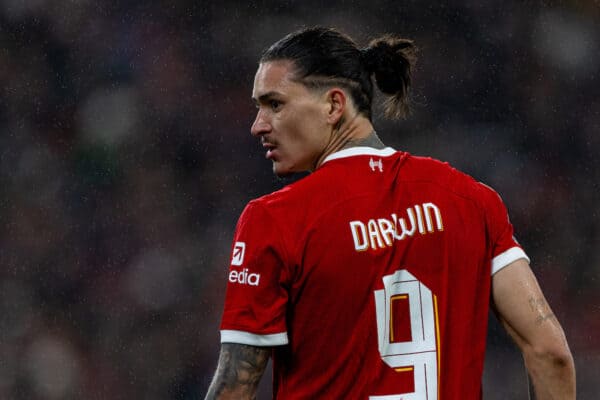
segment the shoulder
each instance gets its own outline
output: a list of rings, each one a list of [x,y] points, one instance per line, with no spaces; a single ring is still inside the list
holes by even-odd
[[[279,206],[294,199],[294,197],[297,197],[299,193],[299,183],[304,181],[310,177],[310,176],[303,178],[298,181],[291,184],[287,185],[280,189],[251,200],[246,207],[257,208],[262,208],[271,209],[275,206]]]
[[[341,201],[344,197],[341,193],[348,184],[348,177],[342,177],[330,169],[320,169],[278,190],[249,201],[242,215],[243,219],[251,218],[255,220],[265,218],[260,222],[273,226],[286,226],[286,232],[291,233],[297,229],[301,229],[310,221],[314,221],[318,216],[334,207],[337,201]]]
[[[299,201],[304,202],[308,200],[307,196],[313,197],[313,195],[317,195],[323,191],[327,186],[328,182],[334,181],[336,179],[330,171],[326,169],[319,169],[296,181],[287,185],[280,189],[252,200],[248,203],[254,205],[261,207],[266,207],[271,208]]]
[[[457,183],[460,189],[464,189],[477,184],[477,181],[469,175],[455,168],[447,162],[425,156],[417,156],[408,154],[404,163],[404,169],[403,180],[418,181],[425,181],[437,184],[444,187],[453,188]]]
[[[502,200],[497,192],[491,187],[468,174],[452,166],[450,163],[433,158],[424,156],[416,156],[408,154],[404,166],[406,173],[403,180],[427,182],[435,185],[449,193],[473,201],[480,207],[485,208],[490,202],[495,203]]]
[[[468,184],[475,182],[474,178],[467,174],[453,167],[450,163],[426,156],[420,156],[412,155],[407,153],[404,168],[410,171],[410,178],[416,180],[428,180],[442,182],[445,180],[449,180],[453,183],[456,181],[464,181]]]
[[[242,218],[251,216],[254,217],[261,217],[274,218],[283,215],[293,207],[298,205],[306,196],[315,185],[310,183],[313,179],[311,174],[299,180],[280,189],[251,200],[247,204],[242,214]]]

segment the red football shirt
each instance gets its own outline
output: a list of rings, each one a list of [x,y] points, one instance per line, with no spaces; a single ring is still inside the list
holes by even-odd
[[[275,399],[475,399],[480,397],[492,274],[516,260],[527,257],[513,237],[513,229],[501,199],[493,190],[444,163],[387,148],[382,150],[359,147],[340,151],[329,156],[321,167],[309,176],[281,190],[250,202],[240,218],[235,235],[221,330],[221,341],[261,346],[273,346]]]

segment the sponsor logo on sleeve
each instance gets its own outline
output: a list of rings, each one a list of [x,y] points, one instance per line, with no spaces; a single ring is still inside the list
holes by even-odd
[[[232,283],[236,283],[244,285],[254,286],[258,286],[260,281],[260,274],[255,273],[251,273],[248,269],[249,268],[245,268],[241,271],[231,270],[229,274],[229,281]]]
[[[231,265],[238,266],[242,265],[243,263],[245,251],[245,242],[236,242],[234,245],[232,258]]]
[[[228,278],[229,282],[234,283],[245,285],[254,286],[258,286],[260,281],[260,274],[250,272],[248,268],[244,268],[240,271],[235,269],[230,270]],[[233,252],[231,262],[231,266],[239,266],[243,265],[246,247],[245,242],[235,242],[233,248]]]

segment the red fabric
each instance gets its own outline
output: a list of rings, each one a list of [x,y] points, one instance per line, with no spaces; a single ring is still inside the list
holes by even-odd
[[[398,395],[398,399],[442,399],[480,399],[491,281],[491,259],[512,248],[518,248],[506,210],[500,198],[493,190],[445,164],[428,158],[415,157],[403,152],[394,152],[390,155],[356,155],[330,160],[309,176],[279,191],[250,202],[240,218],[234,238],[237,265],[231,265],[228,285],[221,330],[240,331],[259,336],[287,333],[289,344],[274,347],[274,392],[277,399],[367,399],[371,396]],[[387,336],[383,338],[394,345],[382,354],[378,342],[384,330]],[[261,275],[257,284],[251,285],[243,279],[250,274]],[[418,346],[413,344],[432,334],[433,339]],[[244,259],[240,260],[239,242],[245,245]],[[383,276],[390,276],[388,287],[384,285]],[[265,342],[246,344],[269,345],[269,336]],[[416,388],[419,395],[406,396]],[[427,362],[421,361],[420,356],[430,357]],[[428,378],[415,378],[420,372]],[[410,294],[403,289],[412,288]]]

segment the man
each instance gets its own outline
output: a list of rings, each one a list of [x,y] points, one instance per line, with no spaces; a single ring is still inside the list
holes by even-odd
[[[314,28],[291,33],[264,52],[255,78],[253,96],[259,111],[250,131],[260,139],[277,175],[310,170],[310,175],[281,190],[249,203],[239,220],[235,236],[221,332],[222,347],[219,363],[206,399],[253,399],[269,357],[273,357],[275,399],[480,399],[489,302],[523,354],[538,398],[575,399],[574,366],[567,342],[530,269],[527,256],[512,235],[512,227],[501,199],[493,190],[441,162],[394,150],[381,143],[371,124],[372,77],[381,91],[389,97],[385,114],[392,117],[405,115],[415,48],[411,41],[388,36],[380,38],[361,51],[349,38],[332,29]]]

